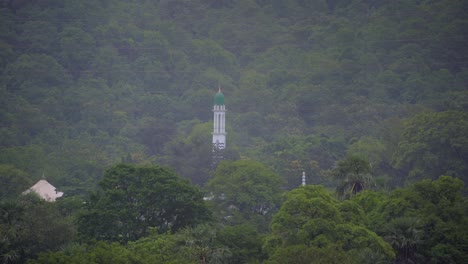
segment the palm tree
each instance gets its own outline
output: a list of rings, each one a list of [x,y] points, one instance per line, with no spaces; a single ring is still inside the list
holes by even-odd
[[[337,191],[338,195],[341,199],[345,199],[349,198],[357,193],[370,188],[373,183],[373,178],[371,172],[372,172],[370,164],[366,159],[360,156],[352,155],[348,155],[346,158],[338,162],[336,168],[332,170],[332,175],[341,181],[337,187]]]
[[[414,217],[402,217],[394,219],[390,222],[385,232],[386,234],[384,237],[387,242],[394,248],[397,254],[396,258],[395,263],[400,264],[410,264],[417,263],[416,258],[416,254],[418,245],[422,243],[422,238],[421,240],[422,232],[418,228],[419,224],[419,220]]]

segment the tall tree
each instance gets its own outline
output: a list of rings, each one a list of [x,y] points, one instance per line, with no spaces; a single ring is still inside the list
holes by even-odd
[[[368,161],[364,158],[360,156],[353,155],[349,155],[344,159],[339,161],[336,168],[332,169],[332,175],[340,181],[337,187],[337,191],[338,195],[342,198],[349,198],[357,193],[370,188],[373,182],[372,173],[371,167]]]
[[[278,209],[281,197],[281,186],[282,182],[279,176],[260,163],[248,160],[240,160],[236,161],[224,161],[219,164],[216,170],[215,175],[207,184],[207,188],[213,197],[213,201],[216,205],[218,215],[223,218],[234,224],[250,221],[256,224],[259,229],[263,231],[267,230],[267,224],[271,218],[272,214]]]
[[[78,220],[79,230],[84,237],[123,242],[131,241],[146,236],[151,228],[157,228],[158,232],[175,231],[183,227],[192,225],[210,219],[210,214],[204,203],[202,192],[174,173],[170,169],[158,166],[141,166],[120,164],[107,170],[103,180],[99,184],[100,190],[91,196]]]

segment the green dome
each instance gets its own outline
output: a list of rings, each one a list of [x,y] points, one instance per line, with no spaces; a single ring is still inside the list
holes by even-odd
[[[214,98],[214,104],[217,105],[224,105],[224,97],[223,93],[219,90],[216,94]]]

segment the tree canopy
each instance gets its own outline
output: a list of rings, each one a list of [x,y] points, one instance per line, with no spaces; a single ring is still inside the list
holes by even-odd
[[[147,235],[151,228],[155,228],[161,233],[177,230],[186,226],[191,226],[210,219],[210,214],[203,200],[203,193],[195,187],[190,185],[188,181],[182,178],[169,169],[157,166],[138,166],[121,164],[108,169],[103,179],[100,183],[100,188],[86,204],[84,209],[78,219],[80,232],[87,237],[102,240],[127,242],[136,240]]]
[[[267,224],[274,212],[278,209],[281,199],[281,178],[276,174],[258,162],[247,160],[240,160],[236,161],[224,161],[220,163],[216,170],[216,175],[207,183],[207,188],[211,197],[211,201],[214,202],[217,214],[224,219],[237,224],[241,223],[246,220],[257,225],[260,230],[265,230]]]
[[[395,257],[394,251],[387,242],[365,226],[366,217],[361,207],[357,204],[351,201],[340,202],[321,186],[309,185],[293,190],[286,194],[286,199],[280,209],[271,222],[271,235],[265,241],[265,247],[270,257],[269,263],[281,263],[287,259],[292,258],[285,263],[322,263],[326,262],[335,263],[342,261],[346,263],[372,263],[376,259],[390,261]],[[312,257],[317,253],[317,258]],[[331,252],[337,251],[336,255]]]

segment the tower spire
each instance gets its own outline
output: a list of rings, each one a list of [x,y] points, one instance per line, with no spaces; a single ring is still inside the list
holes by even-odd
[[[218,91],[214,98],[214,104],[213,108],[214,118],[213,123],[214,123],[212,135],[213,136],[212,140],[213,148],[213,165],[215,166],[223,157],[223,153],[226,146],[226,141],[225,120],[225,113],[226,111],[224,103],[224,95],[222,92],[221,87],[222,86],[218,85]]]

